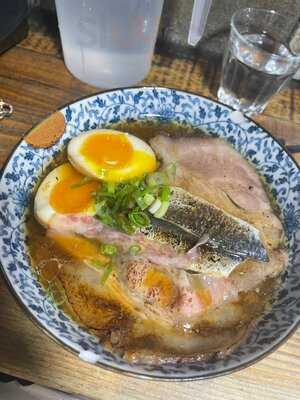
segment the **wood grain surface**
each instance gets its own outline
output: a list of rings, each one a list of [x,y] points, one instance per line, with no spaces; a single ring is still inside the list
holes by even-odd
[[[200,398],[204,400],[222,399],[257,400],[300,400],[300,332],[295,333],[288,341],[275,352],[256,364],[232,375],[205,381],[178,383],[147,381],[117,374],[83,362],[54,342],[33,323],[19,306],[8,289],[2,275],[0,281],[0,371],[47,386],[87,396],[92,399],[102,400],[129,399],[187,399]],[[14,105],[14,112],[11,117],[0,121],[0,164],[2,165],[15,145],[32,126],[66,103],[100,90],[76,80],[66,69],[62,60],[57,37],[31,30],[28,37],[19,45],[0,56],[0,97]],[[219,67],[206,60],[196,60],[172,59],[162,55],[155,55],[151,71],[143,84],[164,85],[189,90],[215,99],[219,78]],[[300,92],[298,83],[293,83],[290,87],[272,101],[263,115],[256,118],[258,122],[276,136],[285,139],[287,144],[300,144]],[[295,157],[300,163],[300,154]]]

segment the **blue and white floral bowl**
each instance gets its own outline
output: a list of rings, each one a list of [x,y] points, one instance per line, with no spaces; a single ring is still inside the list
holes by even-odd
[[[186,380],[206,378],[228,373],[250,365],[275,349],[295,330],[300,320],[300,172],[298,166],[277,141],[253,122],[247,119],[237,121],[236,114],[226,106],[194,94],[160,87],[142,87],[108,91],[78,101],[60,110],[65,119],[66,129],[64,134],[57,143],[48,149],[35,149],[24,140],[18,145],[3,171],[0,186],[0,241],[2,270],[13,292],[40,327],[60,343],[81,357],[89,359],[106,368],[136,376],[169,380]],[[50,301],[31,269],[25,241],[25,220],[32,195],[38,181],[53,158],[66,144],[70,139],[83,131],[98,127],[102,127],[120,121],[146,118],[157,118],[185,123],[203,129],[213,136],[222,137],[228,141],[249,161],[266,180],[280,209],[289,241],[289,265],[282,279],[282,284],[271,310],[263,315],[244,342],[229,355],[223,359],[197,363],[156,366],[140,365],[130,365],[120,358],[102,348],[95,337],[81,328]]]

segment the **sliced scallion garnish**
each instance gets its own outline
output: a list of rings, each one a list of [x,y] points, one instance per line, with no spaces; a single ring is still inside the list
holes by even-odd
[[[92,267],[98,270],[103,270],[103,269],[105,266],[106,265],[102,262],[96,259],[92,259],[94,260],[90,260],[89,263]]]
[[[160,199],[156,199],[149,209],[148,210],[151,214],[155,214],[159,209],[161,206],[161,201]]]
[[[162,218],[166,213],[168,209],[169,205],[169,201],[165,201],[167,202],[162,202],[160,208],[154,213],[154,217],[158,218]]]
[[[144,195],[143,200],[146,205],[146,206],[150,206],[155,200],[155,198],[152,194],[148,193]]]
[[[111,264],[107,266],[104,271],[101,277],[100,282],[103,286],[104,285],[111,274],[113,270],[113,266]]]
[[[115,191],[115,183],[113,182],[108,182],[107,185],[107,191],[109,194],[113,194]]]
[[[139,207],[141,210],[145,210],[148,206],[144,200],[145,199],[141,197],[137,197],[139,198],[136,198],[136,202]]]
[[[164,202],[168,202],[170,198],[170,192],[171,194],[170,187],[166,185],[164,185],[161,190],[160,198],[161,198],[162,203]]]
[[[114,256],[116,255],[118,251],[116,246],[111,244],[101,244],[100,247],[100,251],[102,255],[109,256]]]
[[[130,255],[134,256],[138,255],[141,251],[142,249],[140,245],[132,245],[131,247],[130,245],[129,251]]]
[[[135,233],[137,229],[148,226],[150,223],[149,213],[154,214],[159,211],[163,203],[165,203],[158,215],[166,211],[166,204],[170,198],[170,189],[168,183],[168,178],[166,173],[159,172],[155,172],[139,178],[135,178],[125,182],[111,183],[113,182],[103,182],[97,191],[93,194],[96,205],[96,217],[108,226],[119,229],[127,234],[131,234]]]
[[[135,233],[136,229],[136,228],[129,220],[126,216],[121,214],[117,216],[117,224],[119,228],[123,231],[128,234],[132,234]]]
[[[150,225],[150,219],[148,215],[145,212],[141,211],[133,210],[128,214],[128,218],[132,223],[138,227],[145,227],[149,225]]]

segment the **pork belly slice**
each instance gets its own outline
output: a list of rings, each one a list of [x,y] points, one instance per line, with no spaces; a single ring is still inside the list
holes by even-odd
[[[253,167],[229,144],[222,139],[207,137],[189,137],[171,138],[167,136],[159,135],[152,139],[150,143],[156,154],[162,162],[162,167],[172,163],[176,163],[176,176],[173,184],[178,186],[220,208],[226,212],[253,225],[261,232],[265,245],[274,249],[281,243],[283,232],[282,223],[275,214],[261,179]]]

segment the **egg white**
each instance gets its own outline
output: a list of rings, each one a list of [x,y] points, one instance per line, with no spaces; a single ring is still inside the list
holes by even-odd
[[[123,181],[135,177],[141,176],[146,173],[154,171],[157,166],[155,154],[150,146],[145,142],[139,138],[131,134],[114,130],[106,129],[95,129],[81,134],[70,141],[67,148],[69,162],[80,172],[85,175],[98,179],[106,181]],[[147,158],[147,162],[134,165],[134,160],[126,166],[122,166],[118,168],[110,169],[108,167],[106,171],[102,166],[94,164],[88,160],[85,156],[81,154],[81,148],[87,138],[95,134],[124,135],[131,145],[134,154],[143,153]],[[149,161],[151,165],[149,169]]]

